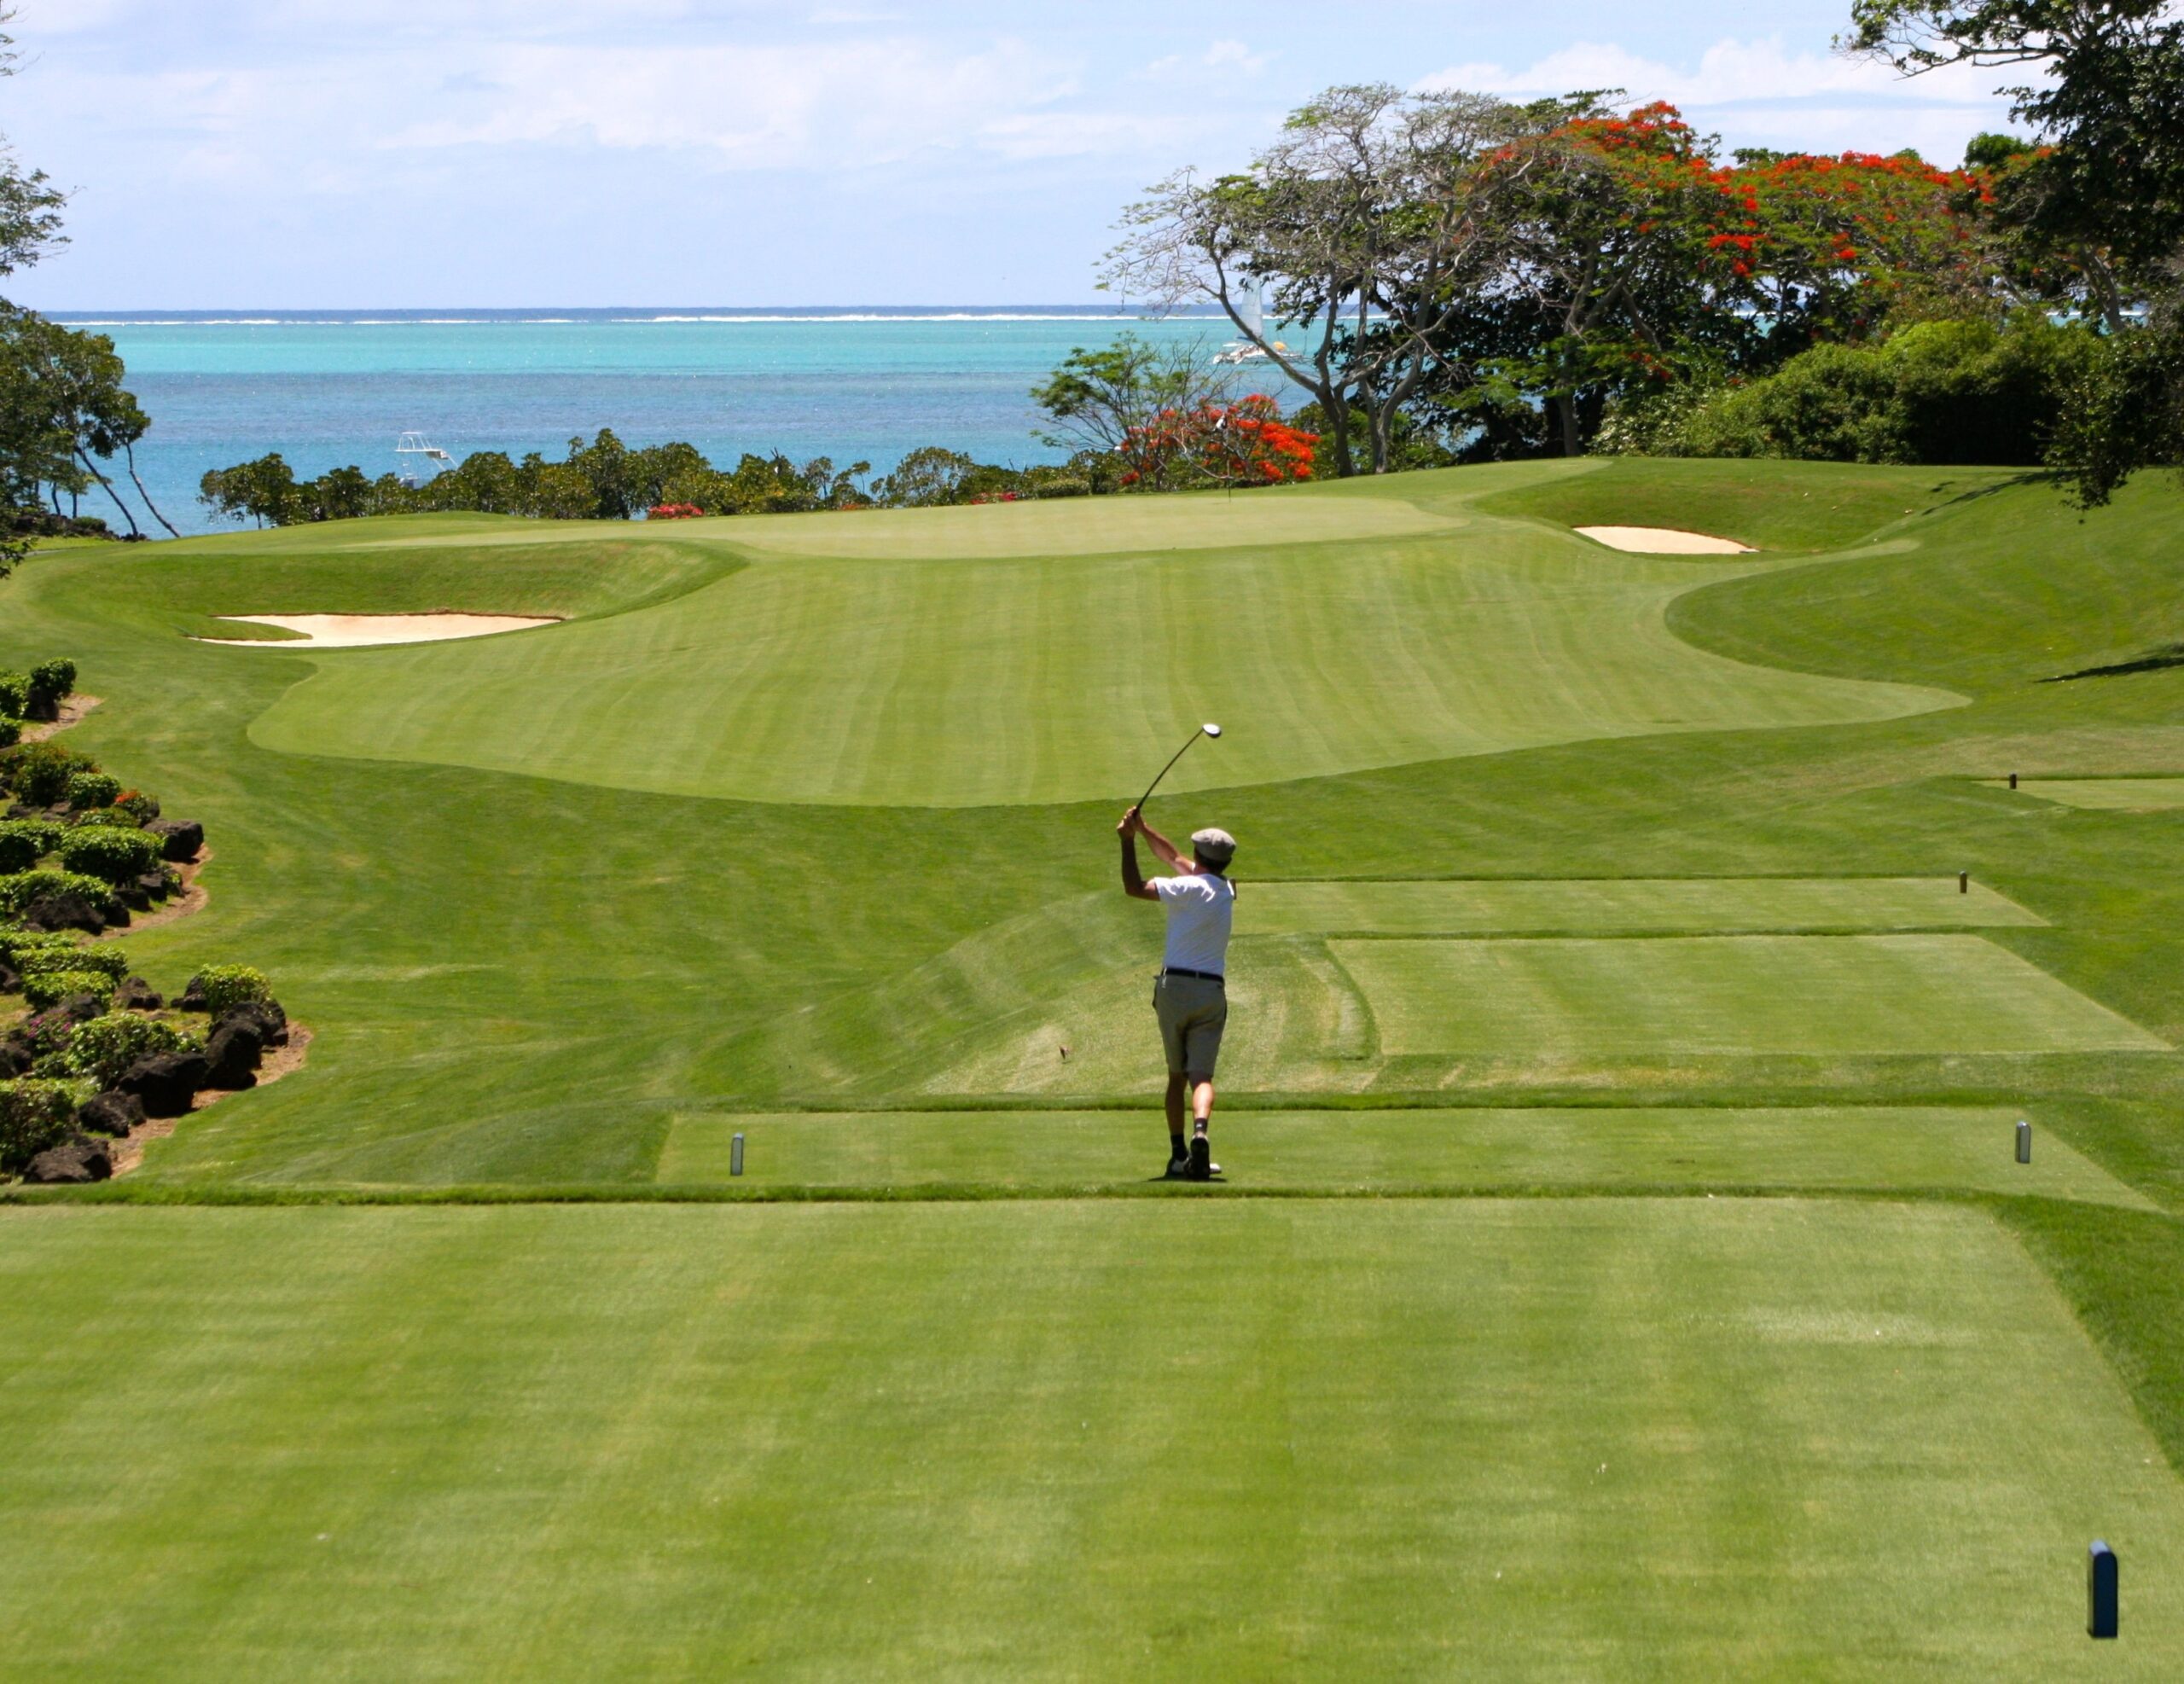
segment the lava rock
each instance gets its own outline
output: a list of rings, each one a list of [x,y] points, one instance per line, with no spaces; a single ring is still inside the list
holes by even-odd
[[[247,1002],[230,1007],[213,1025],[214,1031],[232,1025],[248,1025],[255,1030],[263,1045],[270,1048],[288,1045],[289,1038],[288,1021],[283,1008],[276,1002],[270,1001]]]
[[[0,961],[0,994],[11,994],[21,991],[22,977],[3,961]]]
[[[126,978],[119,985],[113,998],[113,1009],[119,1011],[156,1012],[162,1008],[164,998],[142,978],[131,976]]]
[[[30,903],[20,914],[20,923],[30,932],[48,933],[66,930],[78,930],[95,936],[102,932],[107,921],[95,907],[80,894],[64,891],[46,894]]]
[[[171,893],[174,886],[165,870],[156,870],[143,874],[136,880],[136,886],[150,901],[164,900]]]
[[[116,886],[113,892],[123,905],[136,911],[149,911],[152,904],[151,896],[138,881],[133,880]]]
[[[84,1184],[108,1180],[113,1172],[110,1150],[104,1142],[79,1137],[32,1158],[26,1173],[26,1180],[35,1184]]]
[[[163,857],[172,863],[185,863],[195,860],[204,846],[204,833],[201,823],[192,821],[175,821],[160,820],[145,827],[163,839]]]
[[[176,1052],[148,1055],[134,1062],[115,1086],[119,1091],[137,1097],[148,1118],[174,1118],[187,1114],[196,1093],[206,1086],[210,1066],[204,1053]]]
[[[54,1013],[70,1024],[84,1023],[107,1014],[107,1002],[98,996],[87,993],[67,996],[53,1008]]]
[[[173,1003],[176,1009],[185,1012],[206,1013],[210,1010],[204,994],[201,977],[193,976],[187,983],[182,994],[177,996]]]
[[[264,1044],[256,1027],[249,1023],[229,1023],[216,1029],[208,1039],[203,1057],[207,1066],[204,1086],[224,1091],[238,1091],[256,1086],[257,1069],[263,1058]]]
[[[29,1071],[34,1061],[34,1054],[28,1045],[12,1036],[0,1042],[0,1080],[22,1076]]]
[[[146,1119],[146,1112],[140,1099],[133,1095],[111,1090],[96,1095],[78,1109],[77,1118],[78,1127],[91,1134],[125,1137]]]

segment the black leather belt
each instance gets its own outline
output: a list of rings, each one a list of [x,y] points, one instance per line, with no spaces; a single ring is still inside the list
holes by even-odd
[[[1220,973],[1213,973],[1184,968],[1165,967],[1161,974],[1165,977],[1177,977],[1211,981],[1219,984],[1225,984],[1225,978]]]

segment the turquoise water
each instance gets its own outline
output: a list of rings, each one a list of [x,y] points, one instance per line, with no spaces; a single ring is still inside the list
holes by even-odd
[[[304,476],[351,462],[374,475],[406,466],[393,452],[398,434],[415,429],[457,458],[479,450],[561,456],[570,437],[610,427],[633,445],[681,439],[729,464],[744,451],[869,462],[883,473],[909,449],[938,443],[992,462],[1025,465],[1060,455],[1037,443],[1028,390],[1077,345],[1102,345],[1125,329],[1158,339],[1227,339],[1226,323],[1200,317],[1149,322],[1109,308],[1000,308],[965,310],[470,311],[62,315],[57,318],[111,335],[154,426],[136,453],[145,484],[166,515],[187,533],[214,527],[195,492],[204,471],[277,450]],[[122,525],[100,493],[82,508]]]

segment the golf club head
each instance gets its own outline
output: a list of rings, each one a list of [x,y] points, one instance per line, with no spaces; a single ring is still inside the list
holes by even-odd
[[[1217,723],[1208,723],[1202,726],[1203,734],[1211,738],[1219,738],[1222,735],[1222,727]]]

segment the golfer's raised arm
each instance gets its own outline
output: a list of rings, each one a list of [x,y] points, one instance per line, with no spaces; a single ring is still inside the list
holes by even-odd
[[[1157,901],[1158,894],[1146,881],[1138,861],[1136,846],[1136,835],[1143,824],[1134,807],[1126,812],[1118,828],[1121,846],[1121,876],[1125,893],[1133,897]]]
[[[1157,857],[1172,869],[1182,871],[1187,869],[1182,857],[1169,840],[1154,830],[1140,816],[1136,822],[1136,827],[1145,837]]]

